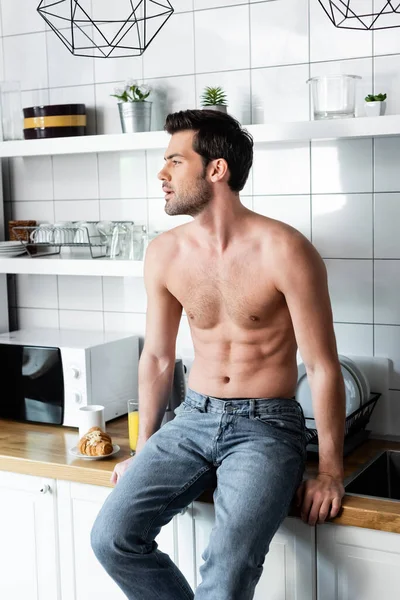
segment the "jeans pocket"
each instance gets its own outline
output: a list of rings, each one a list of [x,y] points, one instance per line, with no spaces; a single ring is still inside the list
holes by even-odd
[[[275,435],[277,435],[284,440],[294,444],[296,448],[300,450],[302,454],[305,454],[306,450],[305,425],[304,418],[300,411],[291,411],[289,412],[277,412],[273,413],[269,412],[259,414],[255,416],[255,420],[259,421],[273,430]]]
[[[174,409],[174,412],[175,416],[180,416],[185,414],[189,414],[193,413],[200,412],[198,408],[191,404],[185,401],[183,401],[178,407]]]

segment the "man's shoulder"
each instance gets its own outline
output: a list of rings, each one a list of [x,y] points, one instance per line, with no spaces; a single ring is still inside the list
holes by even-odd
[[[179,252],[180,245],[186,234],[186,230],[189,224],[189,223],[175,227],[170,230],[164,231],[151,240],[146,251],[146,259],[151,261],[156,258],[158,263],[168,261]]]
[[[319,254],[317,250],[310,240],[300,231],[287,223],[267,217],[259,224],[262,228],[262,237],[266,243],[266,250],[269,257],[273,259],[273,262],[286,264],[288,260],[293,261],[319,259]]]
[[[262,217],[259,223],[264,238],[269,244],[278,245],[277,247],[297,247],[302,246],[307,247],[311,245],[311,243],[303,233],[289,224],[279,220],[268,217]]]

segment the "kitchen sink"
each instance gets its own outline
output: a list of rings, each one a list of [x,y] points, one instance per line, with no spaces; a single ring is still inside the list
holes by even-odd
[[[376,498],[387,500],[400,501],[400,451],[384,450],[378,454],[345,482],[345,493],[351,495]]]

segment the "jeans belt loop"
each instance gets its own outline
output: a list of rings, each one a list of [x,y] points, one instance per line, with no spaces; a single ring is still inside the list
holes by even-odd
[[[254,419],[255,415],[255,401],[254,399],[250,399],[250,403],[249,416],[250,419]]]
[[[203,411],[206,412],[207,412],[207,407],[210,403],[209,398],[207,395],[204,399],[203,407]]]

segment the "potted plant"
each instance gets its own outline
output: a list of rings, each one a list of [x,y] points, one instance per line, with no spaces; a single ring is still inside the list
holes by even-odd
[[[206,87],[203,92],[201,98],[201,103],[203,108],[206,109],[216,110],[227,113],[227,98],[225,93],[221,87]]]
[[[370,94],[365,97],[365,111],[367,116],[380,116],[385,114],[386,108],[386,102],[387,94],[386,93],[382,94],[378,94],[376,95]]]
[[[119,100],[118,105],[122,129],[123,133],[141,132],[150,130],[151,122],[151,114],[152,102],[147,101],[151,91],[146,85],[138,83],[134,81],[128,81],[123,89],[117,88],[111,96],[115,97]]]

